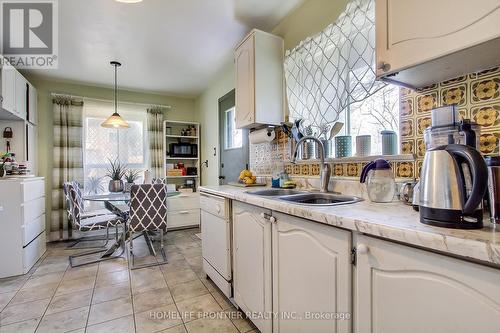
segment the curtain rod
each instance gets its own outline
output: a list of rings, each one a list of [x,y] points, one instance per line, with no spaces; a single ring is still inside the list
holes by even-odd
[[[114,103],[112,99],[102,99],[87,97],[68,94],[55,93],[51,93],[51,96],[56,97],[76,98],[78,99],[89,100]],[[170,109],[173,107],[169,105],[153,104],[146,103],[126,102],[118,102],[118,104],[127,104],[143,106],[148,107],[158,107]]]

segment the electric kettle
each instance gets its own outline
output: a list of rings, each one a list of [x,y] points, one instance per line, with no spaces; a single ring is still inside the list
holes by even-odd
[[[385,203],[393,200],[396,188],[395,183],[394,174],[389,162],[383,159],[377,159],[365,165],[362,171],[360,179],[360,183],[366,183],[366,186],[369,199],[373,202]]]
[[[443,227],[462,229],[478,229],[483,227],[482,217],[483,219],[482,201],[487,188],[487,169],[485,161],[479,152],[473,147],[457,144],[448,144],[431,149],[426,152],[423,163],[420,182],[420,200],[419,204],[420,220],[424,224]]]

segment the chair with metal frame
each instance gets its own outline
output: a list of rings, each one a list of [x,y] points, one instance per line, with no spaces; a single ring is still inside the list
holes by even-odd
[[[142,184],[131,186],[130,213],[127,223],[127,229],[129,245],[127,252],[127,256],[130,269],[135,269],[166,264],[167,260],[164,245],[164,236],[167,230],[167,196],[165,184]],[[156,254],[152,245],[150,235],[154,231],[159,231],[160,241],[160,250],[163,260],[159,262],[157,261],[151,264],[135,265],[133,249],[134,232],[142,232],[152,255],[156,258]]]
[[[119,236],[118,228],[124,222],[123,219],[115,214],[100,215],[83,218],[82,215],[83,210],[80,205],[79,195],[78,192],[73,184],[67,184],[67,188],[70,201],[70,216],[77,230],[84,232],[105,229],[106,231],[106,238],[109,238],[109,229],[115,227],[115,241],[118,241]],[[98,250],[71,255],[69,257],[71,267],[76,267],[122,257],[124,250],[123,246],[121,253],[117,255],[113,255],[77,264],[73,263],[75,258],[93,255],[108,251],[106,248]],[[123,236],[126,234],[123,231]]]
[[[73,229],[78,230],[78,226],[74,223],[71,217],[70,206],[71,205],[68,187],[70,185],[72,185],[76,191],[77,196],[80,207],[84,210],[80,214],[81,218],[83,219],[91,217],[110,214],[110,210],[106,209],[90,210],[92,211],[85,210],[84,202],[82,193],[80,187],[79,183],[76,181],[72,181],[63,183],[63,191],[65,198],[66,204],[66,208],[68,219],[71,223]],[[104,241],[103,245],[79,246],[76,248],[81,249],[86,249],[101,248],[106,247],[109,241],[109,237],[95,236],[90,236],[86,237],[81,237],[77,239],[74,239],[74,242],[66,247],[66,249],[73,249],[79,244],[83,242],[91,242]]]

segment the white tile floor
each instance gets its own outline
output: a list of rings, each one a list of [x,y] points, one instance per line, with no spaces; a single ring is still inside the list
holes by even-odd
[[[24,276],[0,280],[0,333],[51,332],[163,332],[171,333],[184,332],[194,333],[257,332],[254,326],[238,312],[210,280],[206,279],[202,269],[201,252],[201,240],[194,234],[199,233],[199,228],[179,231],[169,232],[166,237],[168,264],[160,266],[129,271],[125,257],[92,265],[70,269],[67,256],[83,250],[66,250],[63,243],[49,244],[46,255],[30,272]],[[133,243],[138,255],[147,254],[145,244],[140,239]],[[154,258],[150,257],[137,260],[143,262]]]

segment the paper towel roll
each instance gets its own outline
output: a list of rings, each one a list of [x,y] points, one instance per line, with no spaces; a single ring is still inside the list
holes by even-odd
[[[256,144],[270,142],[274,140],[276,136],[274,129],[270,129],[267,128],[263,129],[254,131],[249,134],[249,140],[251,144]]]

